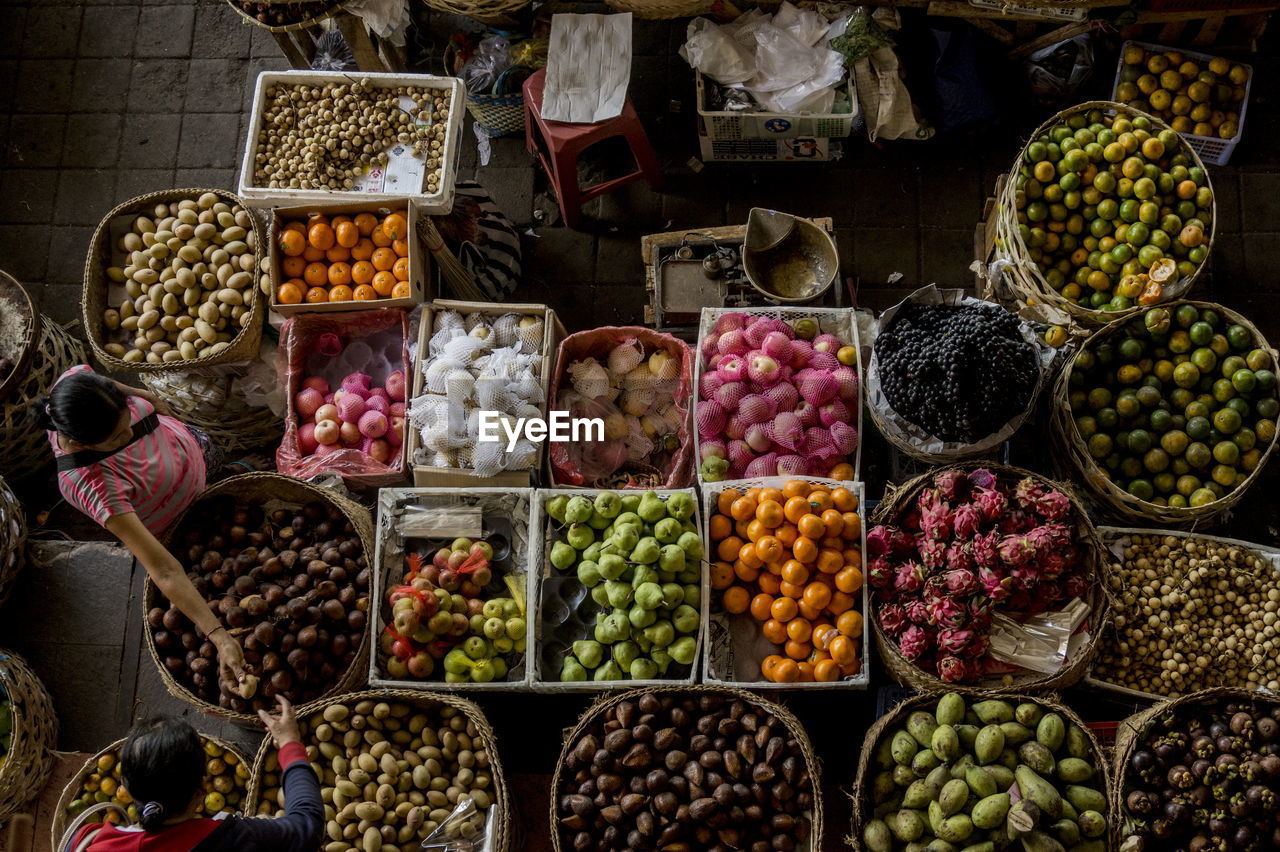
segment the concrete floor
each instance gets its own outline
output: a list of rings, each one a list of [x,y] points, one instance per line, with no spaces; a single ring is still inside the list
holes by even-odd
[[[272,38],[243,22],[220,0],[186,2],[35,0],[0,7],[0,266],[23,280],[46,314],[63,323],[77,319],[85,247],[95,224],[114,204],[147,191],[178,186],[235,187],[251,81],[260,70],[286,67]],[[461,176],[477,178],[525,233],[525,279],[513,298],[555,306],[570,329],[642,322],[644,298],[638,236],[649,232],[742,223],[754,205],[834,218],[843,274],[853,278],[859,306],[883,309],[923,283],[970,286],[974,227],[985,197],[1016,152],[1022,134],[1048,114],[1045,110],[1016,114],[986,133],[875,147],[860,139],[847,141],[843,159],[830,165],[715,166],[694,170],[692,71],[675,55],[684,24],[637,22],[632,95],[664,164],[668,187],[659,195],[638,184],[593,203],[581,231],[540,225],[554,206],[520,139],[495,139],[492,161],[481,168],[468,129]],[[155,712],[183,712],[183,705],[167,695],[141,643],[141,572],[119,548],[103,544],[84,550],[50,542],[35,548],[15,597],[0,617],[0,644],[26,654],[50,686],[62,720],[61,749],[92,752],[122,735],[133,719]],[[1219,232],[1210,275],[1194,295],[1223,302],[1251,317],[1274,342],[1280,339],[1280,233],[1280,109],[1274,96],[1280,61],[1274,38],[1257,68],[1245,138],[1230,167],[1212,169],[1218,197]],[[481,700],[504,744],[504,760],[521,786],[527,848],[545,848],[545,780],[560,747],[560,733],[589,703],[585,697],[538,697],[531,723],[529,699],[489,696]],[[837,788],[851,785],[858,745],[874,710],[874,693],[790,699],[824,756],[830,790],[827,847],[835,848],[848,816]],[[1274,501],[1257,500],[1232,528],[1242,538],[1269,542],[1277,537]],[[1013,459],[1036,467],[1044,456],[1031,428]],[[877,477],[891,468],[883,445],[872,442],[865,457]],[[430,18],[418,41],[439,47],[452,31]],[[1116,719],[1130,708],[1091,700],[1089,716]],[[426,71],[440,69],[433,51],[415,48],[416,63]],[[247,742],[253,739],[202,719],[202,728]],[[1275,475],[1257,486],[1257,495],[1274,494]],[[65,531],[85,538],[80,526]]]

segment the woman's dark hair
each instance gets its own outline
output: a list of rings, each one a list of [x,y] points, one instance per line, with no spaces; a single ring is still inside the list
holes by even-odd
[[[114,432],[127,405],[126,395],[110,380],[90,371],[70,375],[57,382],[49,394],[39,398],[32,404],[31,414],[39,428],[55,431],[66,437],[83,444],[95,444],[104,441]]]
[[[124,784],[140,808],[142,828],[149,831],[159,829],[165,821],[184,813],[202,782],[205,770],[205,755],[200,737],[190,724],[177,717],[164,716],[152,718],[137,725],[131,730],[121,751],[121,766]]]

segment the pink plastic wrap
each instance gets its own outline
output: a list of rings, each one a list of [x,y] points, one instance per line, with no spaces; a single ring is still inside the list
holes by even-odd
[[[657,476],[645,465],[626,462],[625,455],[620,457],[614,442],[593,445],[555,442],[548,445],[554,484],[558,486],[629,488],[680,488],[689,486],[693,482],[694,450],[689,411],[692,387],[692,352],[688,345],[674,337],[644,327],[604,327],[569,335],[560,343],[553,372],[548,410],[566,410],[558,402],[562,387],[569,387],[568,367],[571,363],[589,357],[605,360],[612,349],[632,338],[642,345],[646,358],[659,350],[666,351],[678,360],[679,370],[673,402],[681,417],[677,434],[679,447],[660,458]],[[587,415],[603,417],[618,410],[610,401],[598,400]]]
[[[401,370],[410,374],[408,350],[408,318],[404,310],[382,309],[355,313],[333,314],[298,314],[286,320],[281,330],[277,370],[279,382],[285,387],[288,404],[284,436],[276,455],[279,473],[305,479],[327,472],[337,473],[352,484],[370,487],[383,487],[403,482],[405,471],[403,438],[387,465],[377,461],[359,449],[345,448],[324,454],[302,455],[299,449],[299,418],[293,402],[304,380],[317,375],[336,388],[348,373],[358,370],[368,373],[376,386],[383,386],[390,371]],[[342,347],[336,355],[331,355],[334,335]]]

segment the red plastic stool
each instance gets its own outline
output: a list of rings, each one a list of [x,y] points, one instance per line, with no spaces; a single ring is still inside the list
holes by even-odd
[[[523,85],[527,149],[536,155],[549,176],[566,226],[575,228],[581,219],[581,207],[588,200],[610,192],[630,182],[643,179],[655,190],[661,188],[663,177],[655,154],[629,97],[625,100],[621,115],[596,124],[568,123],[544,120],[541,115],[546,72],[544,68],[526,79]],[[578,186],[577,161],[582,151],[599,142],[618,136],[625,138],[639,169],[624,176],[585,188]]]

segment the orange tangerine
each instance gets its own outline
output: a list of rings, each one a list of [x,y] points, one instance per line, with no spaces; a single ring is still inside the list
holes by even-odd
[[[784,596],[798,602],[802,598],[804,587],[802,584],[798,584],[790,583],[783,579],[780,585],[780,590]]]
[[[847,566],[839,571],[835,577],[836,588],[841,592],[849,594],[854,594],[861,590],[863,583],[863,578],[862,573],[859,568],[852,566]]]
[[[284,225],[284,230],[289,231],[295,231],[303,235],[304,239],[306,235],[307,227],[304,222],[295,220],[289,222]]]
[[[842,514],[842,519],[841,536],[846,539],[853,540],[859,539],[861,535],[861,521],[860,516],[855,512],[847,511]]]
[[[799,535],[798,531],[794,524],[786,524],[774,530],[774,534],[783,542],[784,546],[789,548],[793,546]]]
[[[854,481],[854,470],[852,465],[847,463],[839,463],[829,471],[828,478],[841,481]]]
[[[792,559],[785,562],[782,567],[782,579],[786,582],[798,585],[802,585],[808,581],[809,575],[809,570],[805,565],[796,560]]]
[[[717,590],[721,590],[728,587],[732,584],[734,576],[734,571],[733,566],[726,562],[722,561],[715,561],[710,568],[710,581],[713,588]]]
[[[336,225],[335,230],[335,240],[338,245],[349,249],[358,244],[361,235],[357,226],[352,221],[347,221]]]
[[[331,285],[350,285],[352,281],[352,267],[348,264],[344,262],[335,262],[330,265],[328,269],[328,280]]]
[[[391,247],[397,256],[404,258],[408,257],[408,240],[393,240]]]
[[[851,665],[857,658],[857,644],[846,635],[839,635],[832,639],[827,649],[831,656],[832,660],[841,665]]]
[[[759,502],[762,489],[759,487],[750,487],[742,496],[750,498],[753,502],[757,503]]]
[[[780,683],[791,683],[798,682],[800,675],[800,670],[796,661],[789,659],[782,659],[773,667],[773,681]]]
[[[807,514],[800,518],[797,524],[798,530],[801,536],[814,540],[822,538],[825,534],[826,530],[821,518],[815,514]]]
[[[804,496],[797,495],[789,498],[784,505],[784,514],[787,521],[796,524],[804,517],[809,514],[810,509],[808,501]]]
[[[279,235],[278,240],[282,253],[288,257],[301,256],[306,247],[306,238],[301,232],[291,229],[285,229]]]
[[[378,224],[377,217],[371,213],[363,212],[356,215],[353,220],[360,235],[365,237],[369,236]]]
[[[731,561],[737,558],[744,543],[742,539],[736,536],[730,536],[720,541],[717,547],[717,554],[720,559],[726,561]]]
[[[843,516],[841,512],[834,508],[825,510],[821,515],[821,519],[826,529],[827,536],[840,536],[843,528]]]
[[[808,583],[803,594],[803,600],[811,607],[820,611],[824,609],[830,602],[832,595],[832,590],[824,584],[819,582]]]
[[[787,480],[782,489],[784,496],[788,498],[795,497],[803,497],[807,495],[811,487],[809,483],[803,480],[797,479]]]
[[[764,565],[766,560],[762,558],[755,542],[746,542],[742,546],[737,557],[748,567],[758,570]]]
[[[781,490],[774,487],[767,487],[761,489],[758,499],[759,502],[773,501],[777,503],[781,506],[786,499]]]
[[[795,617],[798,613],[796,601],[789,597],[783,597],[775,598],[773,602],[770,610],[772,617],[782,622],[788,621]]]
[[[798,617],[788,622],[786,627],[788,638],[797,642],[808,642],[812,631],[811,623],[803,617]]]
[[[802,595],[797,604],[799,618],[803,618],[811,624],[816,621],[821,617],[821,611],[809,606],[803,599]]]
[[[335,235],[331,226],[325,222],[316,221],[314,218],[308,229],[307,240],[310,245],[323,251],[332,247],[335,243]]]
[[[345,262],[350,260],[350,249],[336,245],[325,251],[325,258],[331,262]]]
[[[306,292],[304,298],[307,303],[324,303],[329,301],[328,293],[327,289],[321,286],[312,286]]]
[[[745,495],[733,501],[730,510],[730,514],[735,520],[745,522],[754,519],[757,507],[757,504],[754,498]]]
[[[326,265],[319,262],[314,262],[309,264],[305,267],[303,277],[307,284],[312,287],[322,286],[328,283],[328,269]]]
[[[392,271],[398,281],[409,281],[409,262],[407,257],[401,257],[395,261]]]
[[[384,231],[380,225],[373,229],[369,237],[374,245],[378,247],[389,247],[393,241]]]
[[[740,614],[746,612],[750,603],[750,595],[744,587],[735,585],[725,589],[722,598],[722,602],[726,611],[732,614]]]
[[[856,610],[849,610],[837,616],[836,627],[842,635],[854,638],[858,638],[862,635],[864,625],[862,615]]]
[[[827,607],[827,611],[832,615],[837,616],[853,608],[856,604],[856,600],[852,595],[838,591],[832,594],[831,600]]]
[[[746,524],[746,538],[753,542],[757,541],[770,533],[770,530],[758,519],[753,519]]]
[[[814,488],[808,497],[810,504],[811,510],[814,514],[819,515],[827,509],[833,508],[833,501],[830,492],[821,490]]]
[[[805,563],[810,563],[815,561],[817,557],[819,549],[817,543],[808,537],[802,536],[797,538],[792,548],[794,558]]]
[[[834,682],[838,680],[840,676],[840,671],[837,663],[828,658],[818,661],[813,664],[814,676],[815,681],[820,682]]]
[[[412,294],[412,289],[411,284],[407,281],[398,281],[392,289],[391,297],[396,298],[410,298]]]
[[[369,301],[376,300],[378,296],[377,292],[368,284],[363,284],[354,288],[353,295],[357,301]]]
[[[374,253],[371,262],[377,270],[384,271],[388,271],[392,269],[396,261],[396,257],[393,252],[386,248],[378,248]]]
[[[858,507],[858,499],[856,494],[849,489],[842,486],[832,490],[831,495],[834,506],[838,511],[845,512],[855,511]]]
[[[284,258],[282,262],[281,267],[283,274],[289,278],[294,278],[301,277],[305,269],[307,263],[300,253],[296,256],[289,256]]]
[[[755,554],[765,563],[776,563],[781,561],[783,557],[783,548],[781,543],[776,537],[770,536],[765,536],[754,543]]]
[[[297,279],[290,279],[280,285],[277,291],[277,302],[283,304],[297,304],[303,301],[305,283]]]
[[[775,619],[770,618],[763,623],[762,628],[762,633],[767,640],[775,644],[782,644],[788,641],[785,624]]]
[[[734,524],[734,534],[745,540],[751,540],[750,535],[751,526],[749,522],[735,521]]]
[[[771,609],[774,598],[769,594],[760,592],[753,597],[750,604],[750,612],[755,619],[762,622],[769,620],[771,617]]]
[[[760,567],[750,565],[739,559],[734,562],[733,567],[736,576],[744,582],[749,583],[756,582],[760,574]]]
[[[376,247],[368,237],[363,237],[350,249],[352,260],[370,260]]]
[[[394,212],[385,217],[382,222],[383,231],[393,240],[401,240],[406,239],[408,231],[408,224],[406,214],[399,212]]]
[[[732,525],[729,519],[722,515],[717,514],[712,516],[709,521],[708,532],[710,537],[713,542],[717,542],[731,535]]]
[[[844,559],[841,551],[836,549],[824,548],[819,551],[818,557],[816,562],[818,571],[825,575],[833,575],[840,571],[844,566]]]
[[[790,658],[797,661],[804,660],[812,653],[812,646],[808,643],[803,643],[792,640],[788,640],[784,647],[784,653]]]
[[[325,259],[325,251],[308,244],[302,255],[307,262],[317,262]]]
[[[376,273],[371,283],[375,291],[381,296],[390,296],[392,290],[397,282],[395,277],[390,271],[384,270]]]
[[[781,581],[778,576],[770,572],[761,572],[757,578],[756,583],[761,592],[771,595],[777,595],[781,593]]]
[[[329,288],[329,301],[336,302],[353,301],[354,295],[352,288],[345,284],[340,284]]]
[[[351,276],[353,281],[357,284],[368,284],[372,281],[376,271],[372,264],[366,260],[359,260],[351,265]]]

